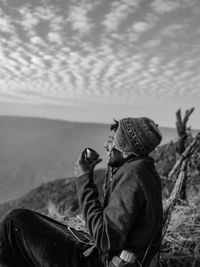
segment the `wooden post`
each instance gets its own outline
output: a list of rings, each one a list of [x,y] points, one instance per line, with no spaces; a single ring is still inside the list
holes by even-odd
[[[173,210],[178,201],[179,201],[181,192],[182,190],[183,184],[187,175],[187,165],[189,160],[191,156],[199,150],[200,146],[200,131],[182,154],[179,159],[174,166],[169,176],[170,178],[175,177],[176,182],[170,196],[166,201],[164,207],[163,217],[162,234],[162,239],[163,239],[167,231],[171,218]],[[162,264],[159,265],[159,251],[154,257],[150,266],[150,267],[161,266]]]
[[[180,108],[176,113],[176,125],[178,136],[179,137],[176,149],[178,154],[180,155],[185,151],[186,147],[186,143],[188,136],[188,132],[187,123],[191,114],[193,113],[194,109],[195,108],[192,108],[185,111],[184,119],[182,117]],[[180,194],[180,200],[187,201],[186,188],[187,175],[185,175],[185,177]]]

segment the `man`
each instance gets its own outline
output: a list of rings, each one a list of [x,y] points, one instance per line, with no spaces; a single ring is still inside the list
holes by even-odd
[[[106,192],[103,208],[98,199],[98,192],[93,180],[93,171],[94,167],[100,160],[98,154],[92,149],[91,154],[93,155],[94,161],[87,157],[87,150],[83,151],[75,167],[75,172],[78,177],[77,182],[77,187],[80,205],[88,229],[98,249],[103,257],[109,262],[110,266],[132,266],[147,265],[151,260],[154,255],[159,249],[161,244],[162,222],[162,203],[160,179],[155,169],[153,160],[149,155],[161,141],[161,134],[157,126],[150,118],[124,118],[111,127],[114,132],[106,146],[110,156],[108,164],[112,169],[110,179],[105,184]]]
[[[153,256],[160,247],[161,239],[162,215],[162,205],[160,179],[154,167],[153,160],[148,155],[161,142],[161,134],[153,121],[147,118],[124,118],[110,128],[114,134],[109,140],[106,146],[110,156],[108,164],[110,171],[105,184],[105,197],[103,207],[99,202],[97,189],[93,180],[94,167],[101,161],[97,152],[91,149],[85,149],[80,155],[75,165],[76,182],[80,206],[85,219],[91,239],[88,243],[88,237],[85,233],[79,232],[45,215],[26,209],[13,209],[2,221],[0,227],[0,267],[50,267],[105,266],[109,263],[109,266],[147,266]]]

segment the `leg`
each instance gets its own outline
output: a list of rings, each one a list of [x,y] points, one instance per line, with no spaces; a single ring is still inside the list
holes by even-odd
[[[67,267],[88,266],[92,266],[92,261],[96,261],[95,266],[100,266],[96,259],[85,258],[82,253],[84,248],[84,246],[77,242],[76,238],[70,234],[66,226],[44,215],[27,209],[15,209],[8,213],[8,214],[1,223],[0,234],[0,265],[4,267]]]

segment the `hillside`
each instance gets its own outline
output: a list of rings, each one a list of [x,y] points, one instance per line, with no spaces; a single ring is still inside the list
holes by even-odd
[[[0,205],[0,219],[5,215],[8,210],[18,207],[22,207],[31,209],[46,213],[48,212],[47,209],[48,206],[51,202],[57,206],[60,213],[63,213],[63,211],[68,210],[69,214],[73,216],[79,213],[79,210],[77,197],[76,188],[74,180],[76,178],[72,177],[70,178],[64,178],[49,182],[41,185],[33,189],[28,193],[21,197],[17,199]],[[105,174],[105,169],[100,169],[95,171],[94,180],[99,190],[100,200],[102,200],[102,187]]]
[[[81,150],[86,146],[90,146],[97,150],[101,156],[103,160],[99,167],[103,169],[106,165],[106,153],[103,146],[109,133],[109,125],[101,124],[83,123],[64,121],[36,118],[12,117],[0,117],[0,146],[1,150],[0,157],[0,203],[6,202],[13,199],[16,199],[27,193],[32,189],[45,183],[64,177],[72,177],[74,164]],[[163,134],[163,143],[176,138],[176,129],[160,127]]]
[[[199,211],[200,205],[199,195],[200,191],[200,151],[192,157],[188,169],[188,178],[187,185],[188,201],[187,205],[180,204],[175,206],[167,232],[163,240],[161,252],[161,258],[162,266],[190,267],[198,267],[200,263],[200,253],[199,248],[200,234],[200,215]],[[18,207],[22,207],[36,210],[63,221],[64,220],[70,225],[84,227],[84,221],[77,215],[80,213],[77,196],[74,178],[64,178],[46,183],[44,183],[18,199],[0,205],[0,219],[5,215],[8,210]],[[162,176],[167,176],[176,159],[176,144],[172,142],[159,147],[152,155],[155,160],[157,169]],[[105,174],[105,169],[99,169],[95,171],[94,180],[98,188],[100,196],[100,200],[102,200],[102,185]],[[174,184],[172,181],[168,182],[164,179],[162,179],[163,197],[163,203],[166,197],[168,197]]]
[[[70,215],[75,215],[79,213],[74,177],[69,177],[58,179],[45,183],[43,183],[26,194],[19,198],[16,198],[16,200],[10,201],[0,205],[0,218],[10,209],[17,207],[23,207],[41,211],[46,213],[49,203],[54,203],[61,213],[67,209]],[[161,146],[156,150],[151,155],[155,160],[156,167],[160,175],[166,177],[175,163],[177,155],[176,154],[176,144],[172,142]],[[200,179],[200,154],[196,154],[191,160],[191,162],[188,168],[188,172],[189,176],[188,183],[189,190],[191,190],[194,194],[199,191]],[[97,185],[99,192],[101,201],[102,199],[102,187],[103,181],[105,177],[105,169],[96,169],[94,176],[94,180]],[[164,179],[162,179],[163,193],[163,198],[168,197],[173,186],[173,181],[167,181]]]

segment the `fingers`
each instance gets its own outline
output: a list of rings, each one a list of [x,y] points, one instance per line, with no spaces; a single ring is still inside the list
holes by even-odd
[[[95,166],[103,160],[100,158],[98,153],[93,149],[89,148],[85,148],[80,154],[74,166],[74,174],[77,176],[79,176],[85,173],[92,172],[93,172]],[[89,152],[86,150],[89,150],[90,153],[86,153]]]
[[[86,147],[81,153],[79,156],[78,161],[81,162],[85,160],[86,159],[87,149]]]
[[[93,168],[97,165],[97,164],[101,162],[102,160],[103,159],[99,158],[95,160],[89,165]]]
[[[80,161],[78,162],[83,162],[84,160],[88,160],[93,162],[95,160],[98,158],[99,158],[99,154],[93,149],[88,147],[89,148],[85,148],[80,155],[78,159]]]

